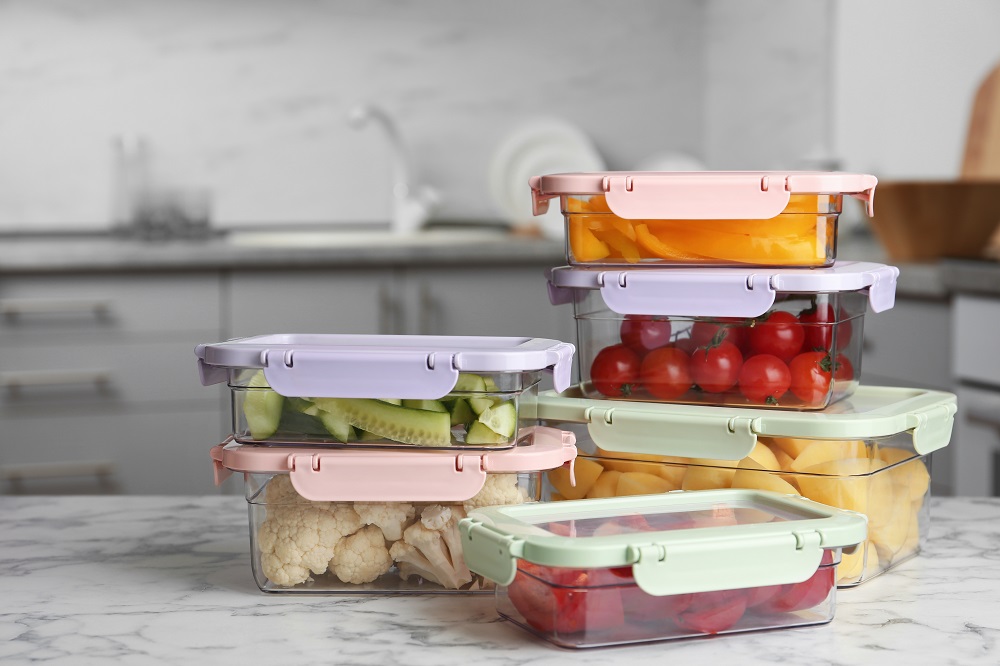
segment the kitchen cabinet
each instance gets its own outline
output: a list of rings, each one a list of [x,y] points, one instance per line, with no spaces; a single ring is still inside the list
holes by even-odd
[[[197,393],[197,374],[192,352],[195,344],[221,336],[219,278],[215,272],[191,273],[133,273],[6,276],[0,279],[0,420],[4,425],[0,444],[0,465],[5,479],[40,473],[39,466],[59,466],[59,472],[16,483],[0,491],[31,491],[36,483],[50,492],[60,492],[61,482],[78,493],[90,483],[96,492],[109,486],[128,492],[211,492],[212,478],[204,451],[228,429],[228,419],[222,419],[226,396],[216,388]],[[86,479],[96,463],[108,463],[111,476]]]
[[[1000,298],[960,293],[955,298],[953,329],[954,342],[952,358],[958,387],[958,411],[956,415],[955,436],[956,447],[952,453],[955,494],[974,496],[1000,496],[1000,357],[995,353],[997,333],[1000,328]]]
[[[227,329],[230,338],[277,332],[520,336],[572,340],[574,335],[572,314],[549,304],[544,270],[548,265],[530,264],[521,266],[388,267],[359,270],[327,270],[231,272],[227,280]]]

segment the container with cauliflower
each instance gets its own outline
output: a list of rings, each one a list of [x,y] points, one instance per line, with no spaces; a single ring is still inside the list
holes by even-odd
[[[552,371],[554,385],[561,390],[569,386],[574,345],[557,341],[531,338],[347,335],[269,335],[199,346],[196,350],[203,385],[227,382],[232,392],[233,438],[242,443],[301,446],[316,445],[345,448],[398,447],[491,449],[515,447],[520,428],[528,424],[521,411],[533,402],[542,371]]]
[[[571,476],[576,453],[575,439],[571,433],[536,426],[522,433],[524,444],[513,449],[483,453],[416,450],[325,450],[257,447],[230,441],[212,449],[218,483],[234,471],[243,472],[249,511],[253,575],[260,589],[266,592],[323,593],[395,592],[400,593],[473,592],[491,588],[487,581],[469,571],[464,559],[457,523],[473,508],[539,501],[541,494],[541,474],[546,470],[564,465]]]
[[[560,469],[548,472],[543,495],[548,500],[613,497],[728,488],[757,489],[802,496],[820,503],[865,514],[868,518],[868,536],[861,546],[846,554],[837,566],[836,581],[841,588],[860,584],[919,553],[929,529],[930,453],[949,444],[957,398],[951,393],[901,388],[861,386],[854,395],[823,412],[785,412],[756,409],[721,409],[696,406],[614,403],[582,399],[574,392],[558,395],[544,392],[539,399],[539,418],[546,424],[575,432],[581,454],[576,463],[573,485]]]

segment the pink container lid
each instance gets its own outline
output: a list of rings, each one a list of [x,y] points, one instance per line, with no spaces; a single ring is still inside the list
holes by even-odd
[[[568,194],[604,194],[610,209],[617,216],[626,219],[771,219],[786,209],[791,193],[845,194],[865,202],[869,217],[873,214],[873,201],[877,178],[873,175],[836,172],[780,171],[706,172],[616,172],[562,173],[531,177],[529,181],[534,215],[547,213],[549,199]]]
[[[577,454],[574,433],[547,427],[533,426],[519,434],[532,442],[502,451],[482,452],[436,450],[287,448],[236,444],[231,438],[209,450],[213,461],[216,485],[221,484],[233,471],[247,473],[288,473],[293,486],[302,497],[311,501],[366,502],[460,502],[475,496],[483,486],[489,473],[512,473],[551,470],[569,462],[571,482],[575,485],[574,464]]]

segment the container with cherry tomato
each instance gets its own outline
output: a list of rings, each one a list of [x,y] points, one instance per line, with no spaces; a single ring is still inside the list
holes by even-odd
[[[748,490],[714,490],[678,494],[570,501],[521,507],[492,507],[474,510],[460,523],[466,560],[470,569],[498,583],[496,594],[498,613],[519,626],[558,645],[573,648],[592,647],[827,623],[833,618],[835,607],[835,569],[843,548],[852,548],[865,539],[865,518],[853,513],[813,503],[798,497]]]
[[[758,406],[797,410],[820,410],[854,392],[860,374],[864,315],[869,304],[875,313],[893,307],[898,268],[863,262],[837,262],[833,267],[814,269],[637,269],[618,272],[566,267],[550,271],[550,292],[554,303],[573,302],[577,326],[578,356],[581,389],[587,397],[727,406]]]

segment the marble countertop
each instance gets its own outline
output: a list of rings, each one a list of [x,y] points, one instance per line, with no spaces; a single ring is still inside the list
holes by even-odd
[[[995,665],[1000,662],[1000,499],[941,498],[933,501],[930,539],[925,552],[882,576],[839,594],[834,622],[821,626],[611,648],[571,651],[550,646],[497,617],[492,596],[431,595],[410,597],[265,595],[258,592],[250,572],[246,506],[241,497],[5,497],[0,497],[0,662],[6,665],[40,661],[52,664],[120,663],[125,664],[364,664],[420,666],[533,664],[636,664],[668,659],[675,663],[760,665],[782,663],[857,666],[861,664]]]

